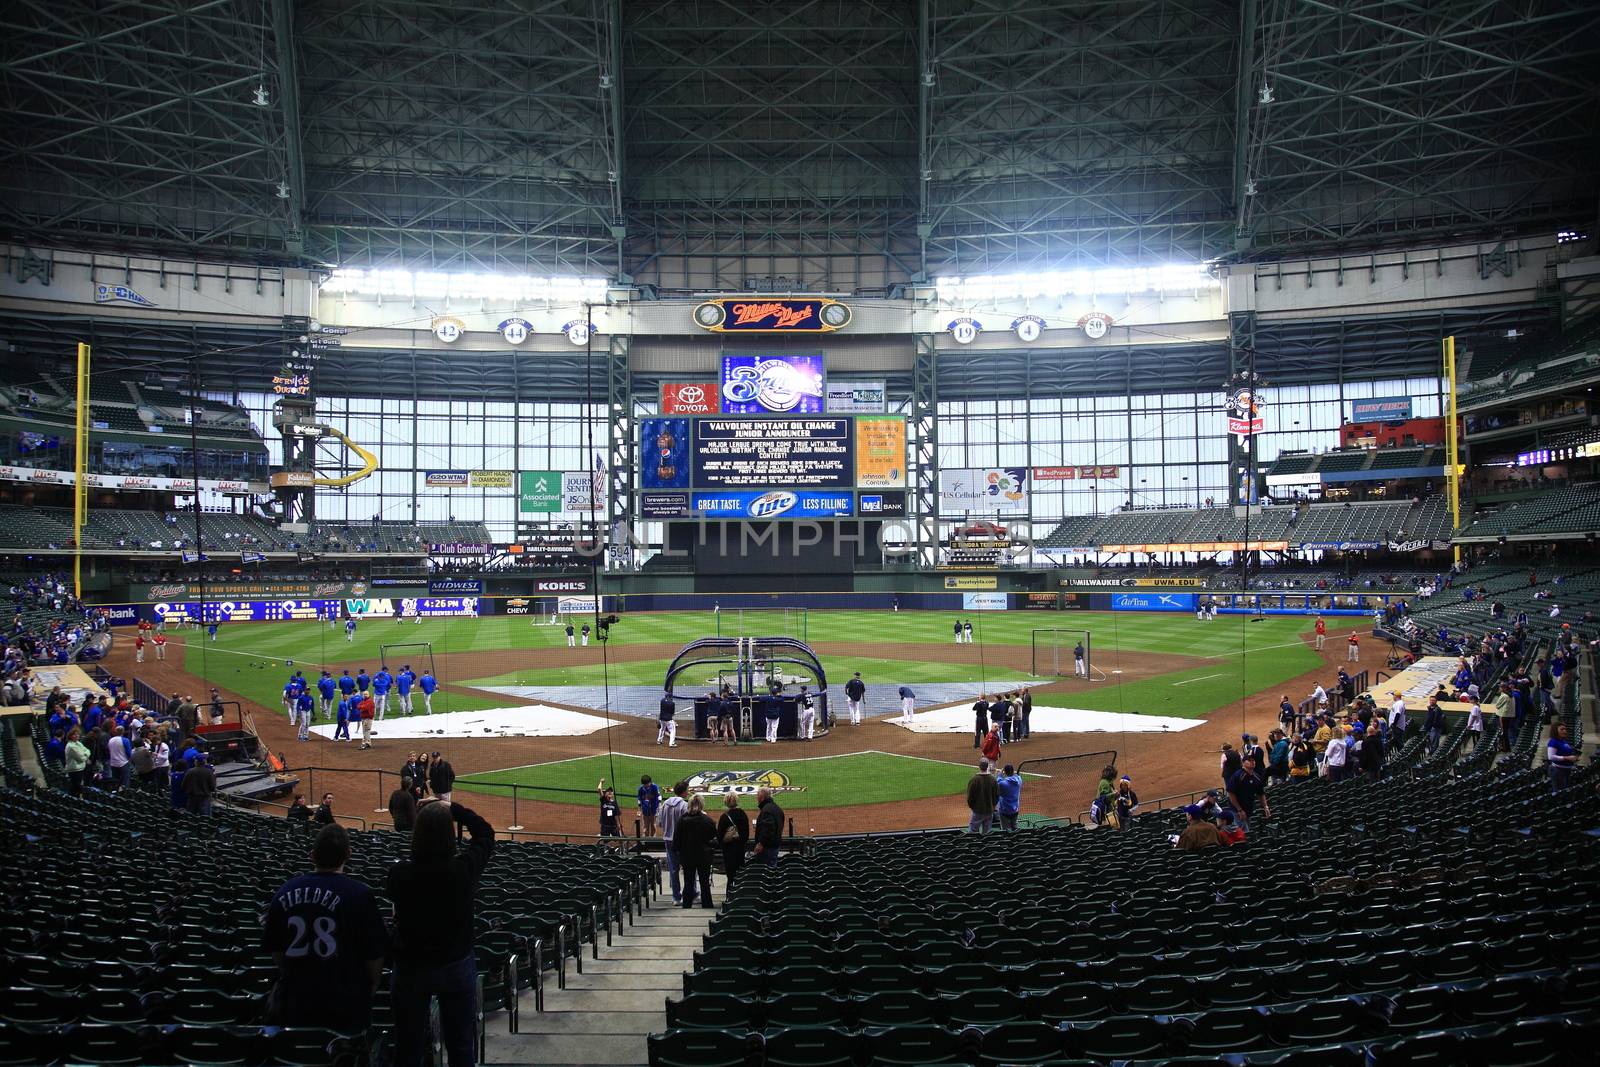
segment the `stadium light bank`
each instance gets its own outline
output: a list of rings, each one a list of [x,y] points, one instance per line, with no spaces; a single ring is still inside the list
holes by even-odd
[[[609,283],[601,278],[547,277],[486,273],[467,273],[349,268],[336,270],[319,286],[322,293],[407,299],[486,300],[514,302],[602,303],[606,301]]]
[[[1060,297],[1074,295],[1132,294],[1195,291],[1219,287],[1222,282],[1208,263],[1168,264],[1146,267],[1088,269],[974,276],[969,277],[949,276],[936,278],[935,287],[939,300],[954,303],[970,303],[1004,299]]]

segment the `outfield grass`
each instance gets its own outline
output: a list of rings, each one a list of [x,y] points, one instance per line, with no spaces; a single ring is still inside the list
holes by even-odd
[[[569,685],[598,686],[608,680],[611,685],[661,685],[671,659],[613,662],[606,673],[600,664],[584,664],[567,667],[517,670],[490,677],[473,679],[462,684],[476,686],[518,686]],[[959,663],[827,656],[824,667],[835,688],[857,670],[867,679],[888,680],[901,684],[964,682],[977,680],[975,668],[971,664]],[[711,666],[704,666],[686,673],[678,688],[683,692],[710,685]],[[1001,674],[1007,677],[1026,676],[1026,672],[1009,672],[991,667],[987,673],[991,676]],[[791,673],[798,668],[788,664],[785,669]]]
[[[974,769],[970,765],[876,752],[808,759],[751,760],[761,745],[753,742],[734,749],[706,748],[701,758],[644,757],[625,754],[601,755],[481,773],[456,779],[456,789],[509,796],[511,784],[569,790],[574,792],[524,792],[522,798],[580,805],[597,804],[595,788],[602,777],[616,788],[625,810],[636,808],[635,794],[642,775],[650,775],[666,794],[674,782],[702,771],[781,771],[799,792],[779,792],[778,803],[785,809],[826,808],[963,794]],[[754,797],[743,798],[745,808],[754,810]],[[707,809],[720,812],[721,799]]]
[[[1250,651],[1245,687],[1252,693],[1272,689],[1321,662],[1297,638],[1312,625],[1312,617],[1273,617],[1254,624],[1242,615],[1201,623],[1188,614],[1018,612],[965,614],[980,641],[989,646],[1028,646],[1033,628],[1070,627],[1091,629],[1096,666],[1108,672],[1107,682],[1080,696],[1036,698],[1040,702],[1092,709],[1198,716],[1239,699],[1239,654],[1242,642]],[[377,669],[383,644],[431,642],[436,655],[454,652],[490,653],[521,648],[565,649],[563,628],[531,625],[526,617],[426,619],[422,625],[373,620],[361,623],[354,642],[346,643],[343,632],[314,622],[234,624],[222,627],[216,644],[189,632],[181,662],[184,669],[268,707],[277,707],[290,660],[314,679],[320,669]],[[951,642],[949,627],[956,614],[943,612],[811,611],[806,618],[810,642],[852,645],[943,644]],[[471,711],[503,706],[506,698],[453,691],[451,687],[475,685],[598,685],[602,679],[600,666],[591,662],[539,671],[514,671],[488,678],[452,676],[447,664],[437,672],[443,687],[434,700],[437,711]],[[827,656],[824,665],[836,683],[858,669],[867,678],[887,678],[906,683],[979,681],[976,667],[969,663]],[[661,642],[674,647],[715,632],[718,620],[710,611],[625,615],[612,632],[615,645]],[[1215,659],[1215,665],[1117,685],[1112,671],[1118,650]],[[611,664],[611,682],[620,685],[659,685],[667,659]],[[598,649],[592,644],[573,658],[597,659]],[[402,654],[419,667],[422,655],[412,650]],[[722,613],[723,631],[733,628],[731,612]],[[989,667],[988,674],[1012,674]]]
[[[362,668],[373,674],[381,663],[380,645],[402,641],[433,641],[436,654],[450,650],[450,642],[471,643],[470,619],[428,620],[421,627],[369,624],[354,643],[345,642],[342,628],[336,635],[324,625],[311,622],[277,623],[243,623],[219,628],[217,642],[206,641],[204,632],[188,632],[180,665],[186,671],[271,709],[281,707],[283,685],[296,668],[314,683],[324,668],[336,676],[347,667],[353,676]],[[456,692],[444,687],[433,696],[434,712],[473,711],[505,707],[509,701],[502,696]],[[416,649],[407,650],[408,662],[420,673],[425,659]],[[391,659],[391,670],[399,667]],[[441,683],[453,680],[440,676]]]
[[[1317,668],[1322,662],[1316,653],[1297,639],[1283,644],[1248,644],[1242,681],[1239,650],[1215,657],[1210,665],[1117,684],[1115,651],[1102,650],[1097,640],[1095,665],[1107,678],[1092,689],[1071,693],[1036,693],[1035,705],[1118,712],[1132,712],[1192,718],[1203,717],[1246,696],[1275,689],[1290,679]],[[1288,694],[1297,701],[1308,693],[1299,692]],[[1261,639],[1253,630],[1250,636]]]

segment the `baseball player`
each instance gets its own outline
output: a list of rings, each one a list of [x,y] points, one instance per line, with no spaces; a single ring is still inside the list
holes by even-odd
[[[814,700],[807,690],[806,686],[802,684],[798,696],[798,708],[799,714],[798,735],[808,742],[814,739],[815,711]]]
[[[901,701],[901,724],[908,725],[914,721],[915,694],[908,686],[901,686],[898,691]]]
[[[571,648],[576,647],[575,634],[575,628],[570,622],[565,628],[565,632],[567,647]]]
[[[438,682],[426,668],[417,681],[417,686],[421,691],[423,695],[425,714],[432,714],[431,701],[432,695],[437,690]]]
[[[165,657],[165,649],[168,640],[166,634],[158,630],[154,635],[152,639],[152,643],[154,647],[156,660],[160,661],[164,661]]]
[[[864,703],[865,686],[861,679],[860,672],[855,672],[853,678],[846,683],[845,689],[847,697],[851,724],[857,726],[861,724],[863,701]]]
[[[371,678],[371,688],[374,704],[376,718],[381,721],[385,715],[390,691],[394,684],[394,679],[385,666],[380,666],[380,670]]]
[[[297,739],[301,741],[307,740],[314,706],[314,699],[308,690],[299,693],[295,700],[294,712],[292,718],[292,722],[297,731]]]
[[[320,697],[320,714],[327,718],[331,713],[336,691],[336,682],[328,671],[324,670],[316,684]]]
[[[658,716],[659,724],[656,745],[661,745],[665,739],[671,747],[676,747],[676,711],[675,702],[671,694],[667,692],[660,701]]]
[[[416,681],[416,676],[409,666],[405,665],[396,677],[396,688],[398,693],[401,713],[410,716],[413,710],[411,693]]]

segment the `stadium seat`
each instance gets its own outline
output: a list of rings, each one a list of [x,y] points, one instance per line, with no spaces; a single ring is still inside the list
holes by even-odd
[[[1263,1010],[1252,1007],[1227,1007],[1211,1009],[1192,1019],[1187,1026],[1174,1027],[1177,1039],[1190,1054],[1218,1054],[1226,1052],[1247,1052],[1273,1046],[1268,1031],[1269,1024]]]
[[[746,1032],[708,1030],[702,1031],[675,1030],[650,1035],[647,1042],[650,1067],[747,1067],[759,1063],[761,1043],[759,1035]]]
[[[1199,987],[1193,978],[1162,975],[1147,977],[1137,982],[1115,988],[1112,994],[1120,1012],[1144,1015],[1179,1014],[1195,1010]]]
[[[980,1065],[1041,1064],[1054,1061],[1063,1055],[1064,1046],[1061,1030],[1042,1022],[1010,1022],[984,1030],[982,1035],[980,1049]]]
[[[765,1062],[768,1067],[851,1067],[863,1048],[863,1039],[843,1030],[824,1027],[801,1027],[768,1032],[765,1039]]]
[[[987,1027],[1022,1020],[1026,1014],[1025,1001],[1017,994],[1003,989],[977,989],[942,997],[938,1014],[950,1025]]]
[[[764,1003],[764,1023],[760,1024],[766,1028],[841,1027],[847,1026],[846,1003],[838,998],[821,993],[799,992],[772,997]],[[721,1025],[730,1028],[760,1029],[753,1020],[748,1022],[726,1022]]]
[[[875,992],[857,1001],[857,1019],[863,1028],[881,1028],[916,1025],[931,1025],[934,1021],[935,1013],[941,1006],[940,1002],[915,991],[901,989]]]
[[[240,1067],[247,1064],[262,1062],[261,1032],[259,1028],[235,1028],[211,1025],[188,1026],[180,1025],[169,1028],[166,1034],[166,1045],[174,1061],[195,1067]]]
[[[753,1030],[761,1028],[758,1010],[760,1002],[751,998],[722,993],[696,993],[679,1000],[667,999],[666,1004],[666,1022],[669,1029],[708,1029]]]
[[[971,1041],[960,1033],[937,1025],[915,1025],[868,1031],[872,1062],[885,1067],[915,1067],[915,1065],[966,1062],[971,1053]]]
[[[1123,1015],[1089,1023],[1071,1023],[1067,1031],[1066,1043],[1069,1053],[1097,1060],[1120,1060],[1153,1057],[1166,1051],[1171,1036],[1166,1025],[1152,1018]]]

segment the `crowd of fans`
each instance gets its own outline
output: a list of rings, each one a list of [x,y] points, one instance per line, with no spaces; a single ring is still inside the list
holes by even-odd
[[[108,624],[104,610],[85,606],[71,591],[63,574],[42,574],[10,585],[13,615],[0,638],[0,662],[3,666],[4,699],[8,705],[27,703],[26,668],[33,665],[70,663],[92,636],[105,630]]]
[[[89,788],[108,792],[138,788],[168,796],[174,808],[209,814],[217,790],[216,777],[203,739],[197,731],[203,708],[190,697],[173,693],[163,708],[152,709],[135,702],[120,679],[108,677],[104,683],[109,695],[84,694],[78,703],[58,686],[46,696],[43,713],[47,738],[40,748],[45,764],[65,773],[69,794],[80,795]],[[205,712],[213,723],[221,722],[225,708],[215,688]]]

